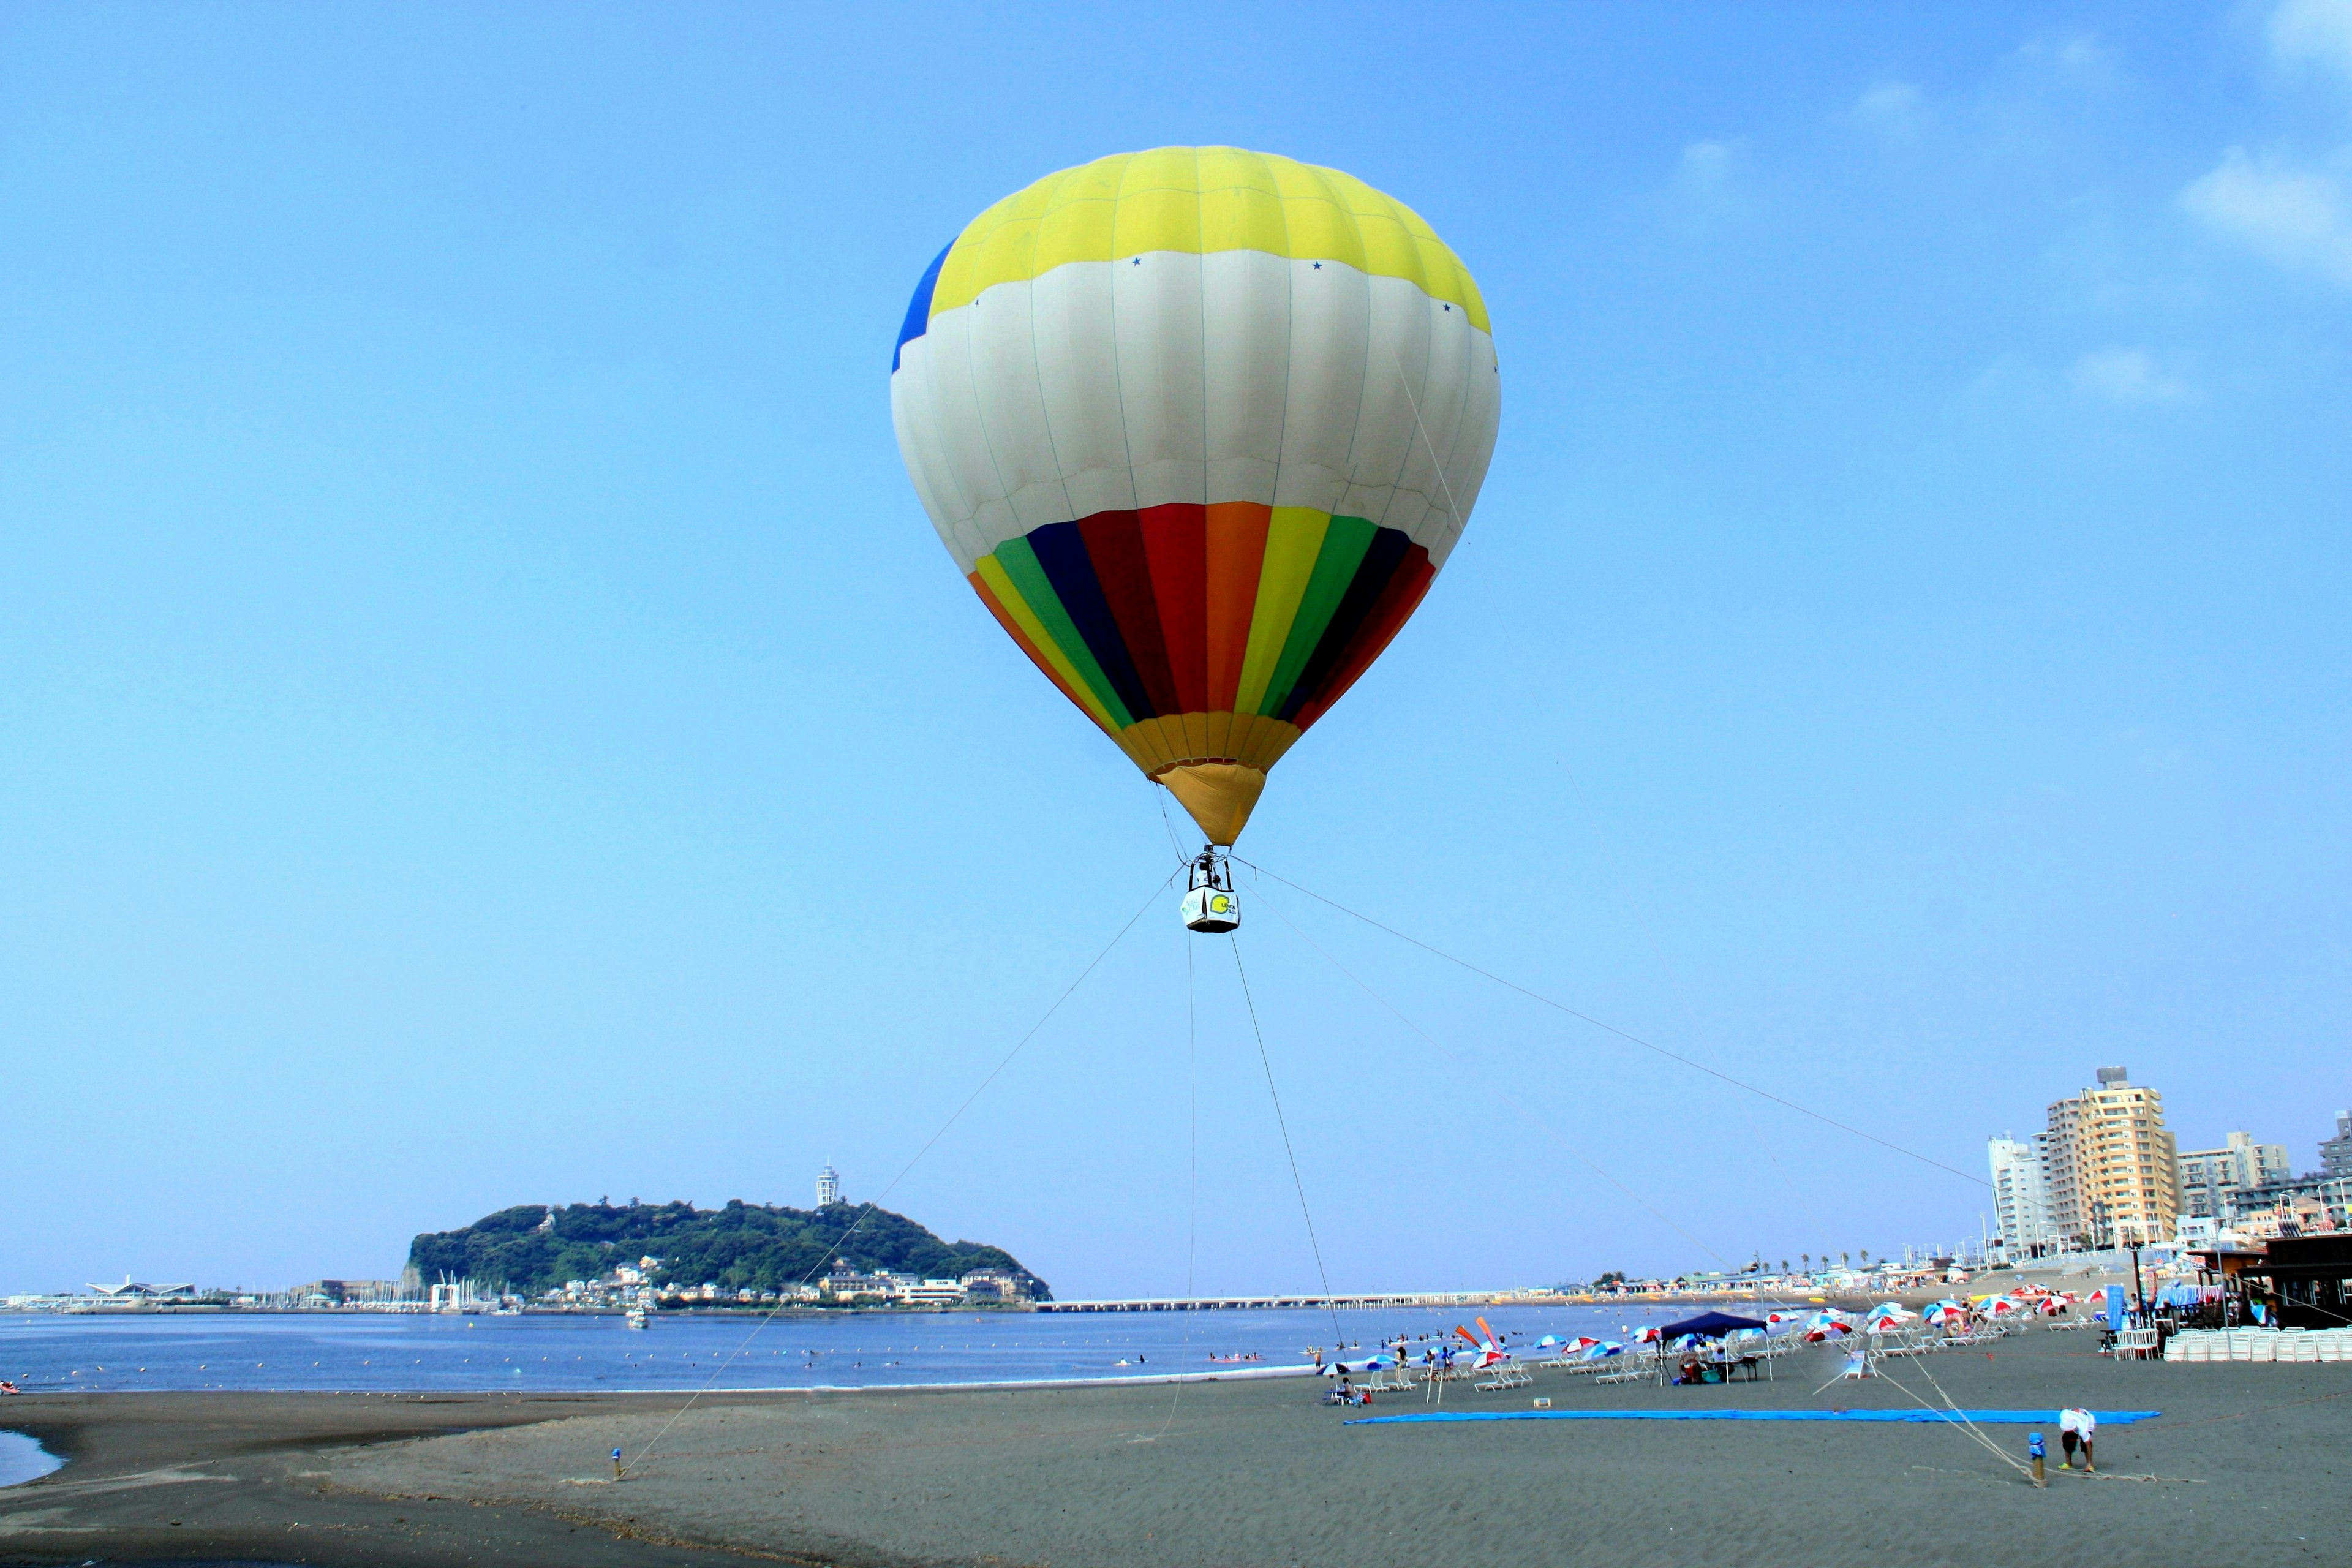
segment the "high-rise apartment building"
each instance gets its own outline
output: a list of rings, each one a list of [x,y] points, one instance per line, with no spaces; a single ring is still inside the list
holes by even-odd
[[[2339,1110],[2336,1115],[2336,1135],[2334,1139],[2322,1142],[2319,1146],[2323,1174],[2332,1178],[2352,1178],[2352,1111]]]
[[[2180,1205],[2177,1146],[2164,1126],[2160,1093],[2129,1082],[2125,1068],[2097,1068],[2095,1086],[2049,1107],[2044,1164],[2050,1226],[2066,1244],[2100,1247],[2153,1243],[2172,1238]]]
[[[2006,1134],[1988,1140],[1988,1156],[1994,1189],[2002,1255],[2009,1259],[2033,1258],[2056,1250],[2059,1237],[2050,1223],[2047,1184],[2042,1168],[2046,1134],[2023,1142]]]
[[[2210,1217],[2225,1223],[2234,1215],[2239,1194],[2290,1180],[2293,1171],[2286,1145],[2256,1143],[2247,1131],[2231,1131],[2220,1148],[2181,1152],[2178,1158],[2181,1214],[2194,1217]]]

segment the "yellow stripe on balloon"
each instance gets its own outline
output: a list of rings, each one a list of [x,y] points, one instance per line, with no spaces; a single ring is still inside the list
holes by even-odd
[[[1262,704],[1318,556],[1330,521],[1328,514],[1309,508],[1273,508],[1246,649],[1234,705],[1235,713],[1254,713]]]
[[[1072,693],[1076,694],[1091,717],[1107,731],[1116,734],[1118,728],[1107,709],[1093,693],[1089,683],[1066,654],[1019,591],[997,558],[992,553],[978,561],[974,568],[1034,646],[1041,651]]]
[[[1273,155],[1224,147],[1177,148],[1111,156],[1053,174],[992,205],[967,226],[943,263],[931,299],[931,316],[969,303],[995,283],[1029,280],[1072,261],[1105,262],[1160,251],[1197,255],[1246,248],[1291,258],[1339,261],[1375,276],[1411,279],[1433,299],[1451,301],[1481,331],[1490,330],[1483,298],[1460,259],[1416,212],[1347,174]]]

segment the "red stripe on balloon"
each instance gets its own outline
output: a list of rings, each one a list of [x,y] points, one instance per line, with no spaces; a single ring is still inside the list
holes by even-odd
[[[1166,655],[1177,699],[1175,707],[1163,712],[1200,713],[1209,709],[1206,637],[1208,614],[1206,508],[1197,504],[1176,503],[1144,509],[1139,515],[1140,534]]]
[[[1384,649],[1415,609],[1435,575],[1424,547],[1412,544],[1408,552],[1321,689],[1299,710],[1295,721],[1303,731],[1314,724],[1355,682]]]
[[[1154,712],[1164,716],[1182,712],[1164,640],[1137,512],[1107,510],[1079,521],[1077,525],[1097,578]]]

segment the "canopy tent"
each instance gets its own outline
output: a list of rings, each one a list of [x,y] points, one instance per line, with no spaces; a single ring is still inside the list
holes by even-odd
[[[1764,1321],[1710,1310],[1694,1318],[1664,1325],[1660,1331],[1662,1337],[1670,1341],[1686,1334],[1694,1334],[1707,1338],[1721,1338],[1736,1331],[1749,1330],[1763,1331],[1768,1327]]]

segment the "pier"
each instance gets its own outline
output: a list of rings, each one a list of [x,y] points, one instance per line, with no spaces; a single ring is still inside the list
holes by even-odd
[[[1536,1299],[1524,1292],[1490,1290],[1351,1295],[1313,1294],[1071,1300],[1037,1302],[1032,1310],[1040,1312],[1131,1312],[1267,1309],[1358,1310],[1505,1304]]]

